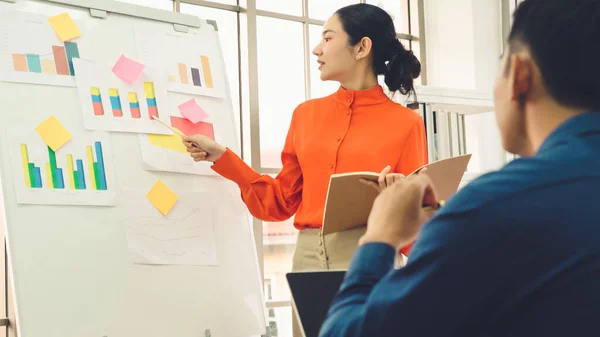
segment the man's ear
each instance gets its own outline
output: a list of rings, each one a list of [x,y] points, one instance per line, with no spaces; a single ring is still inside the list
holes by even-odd
[[[533,79],[533,64],[530,58],[524,56],[523,54],[516,53],[511,55],[509,62],[511,62],[510,68],[509,79],[512,85],[511,100],[521,100],[530,93]]]

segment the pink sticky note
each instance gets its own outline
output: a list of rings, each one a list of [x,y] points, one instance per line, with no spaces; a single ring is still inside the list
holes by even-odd
[[[205,119],[209,116],[197,103],[194,98],[186,102],[179,105],[178,108],[182,115],[190,121],[195,124]]]
[[[123,55],[121,55],[119,59],[113,67],[112,72],[117,76],[126,82],[130,83],[134,83],[139,77],[143,70],[145,65],[135,61],[128,58]]]

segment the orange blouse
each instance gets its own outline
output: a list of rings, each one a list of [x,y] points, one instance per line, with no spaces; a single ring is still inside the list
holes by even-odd
[[[237,183],[241,190],[242,198],[252,215],[264,221],[283,221],[296,214],[293,225],[299,229],[321,227],[330,174],[358,171],[379,172],[389,164],[392,168],[391,173],[409,174],[427,162],[427,152],[423,120],[417,113],[390,100],[379,85],[370,89],[358,91],[341,89],[329,96],[304,102],[295,109],[281,156],[283,168],[276,178],[266,175],[260,175],[229,149],[212,167],[220,175]],[[402,252],[407,255],[409,246]]]

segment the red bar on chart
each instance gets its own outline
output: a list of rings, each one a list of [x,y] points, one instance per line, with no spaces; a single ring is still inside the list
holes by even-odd
[[[151,118],[152,120],[153,116],[158,117],[158,111],[156,106],[149,106],[148,109],[150,118]]]
[[[70,75],[68,61],[67,63],[67,58],[65,50],[66,49],[62,46],[53,46],[53,54],[56,67],[57,74],[62,75]]]

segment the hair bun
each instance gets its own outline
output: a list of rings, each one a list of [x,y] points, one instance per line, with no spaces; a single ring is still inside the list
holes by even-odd
[[[421,64],[412,51],[405,49],[401,42],[398,39],[394,38],[395,42],[391,49],[390,57],[386,66],[387,70],[385,73],[385,83],[390,91],[399,91],[404,95],[414,91],[414,85],[413,80],[419,77],[421,70]]]

